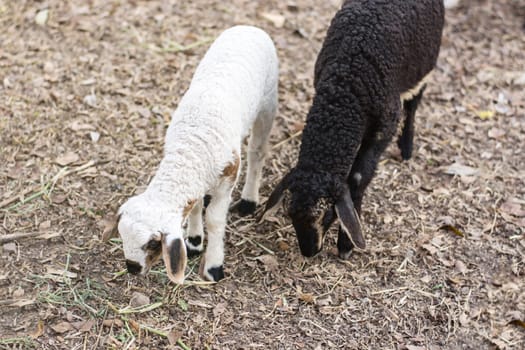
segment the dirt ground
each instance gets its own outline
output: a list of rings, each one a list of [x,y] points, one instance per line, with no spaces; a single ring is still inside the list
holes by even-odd
[[[457,8],[447,11],[441,56],[417,116],[414,158],[402,163],[397,146],[388,148],[364,200],[363,218],[368,249],[355,252],[347,262],[335,255],[335,232],[328,235],[323,252],[311,260],[301,257],[290,223],[278,213],[260,226],[251,218],[230,216],[226,242],[225,279],[217,284],[204,283],[197,277],[198,257],[189,263],[187,282],[181,287],[168,282],[162,263],[144,278],[126,274],[120,240],[100,242],[105,219],[114,213],[120,203],[147,184],[162,156],[162,144],[170,113],[175,108],[208,44],[225,28],[240,23],[261,26],[273,36],[281,60],[280,109],[271,139],[272,149],[266,163],[262,194],[264,200],[285,171],[295,163],[300,143],[300,131],[313,94],[313,65],[330,19],[338,8],[339,0],[254,1],[250,0],[149,1],[91,0],[59,1],[0,0],[0,333],[0,349],[411,349],[525,349],[525,92],[525,2],[521,0],[463,0]],[[10,240],[8,234],[27,234],[33,237]]]

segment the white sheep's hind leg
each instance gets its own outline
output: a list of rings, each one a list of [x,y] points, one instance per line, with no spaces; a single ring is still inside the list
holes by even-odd
[[[203,200],[201,199],[195,204],[190,213],[188,219],[187,235],[186,242],[187,254],[188,258],[193,257],[200,254],[203,250],[203,243],[204,235],[202,215],[203,205]]]
[[[268,145],[268,141],[276,111],[276,108],[271,108],[260,113],[254,123],[249,139],[247,155],[247,169],[245,182],[241,196],[241,200],[236,203],[232,209],[240,214],[240,216],[245,216],[254,213],[259,202],[259,192],[264,162],[267,153]]]
[[[217,188],[213,191],[211,200],[206,210],[205,216],[208,240],[205,255],[201,261],[200,274],[204,279],[212,281],[218,281],[224,277],[223,265],[224,259],[224,236],[229,205],[231,200],[231,195],[235,182],[230,179],[223,179]]]

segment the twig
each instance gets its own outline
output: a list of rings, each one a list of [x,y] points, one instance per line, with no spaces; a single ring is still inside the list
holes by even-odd
[[[249,238],[244,235],[240,234],[234,230],[231,230],[231,228],[230,228],[231,232],[236,235],[247,241],[252,244],[262,249],[268,253],[272,255],[275,255],[275,252],[274,252],[270,249],[266,247],[262,244]]]
[[[399,287],[401,288],[388,289],[377,291],[371,292],[371,295],[376,295],[390,293],[396,293],[407,290],[410,288],[408,287]]]
[[[0,209],[11,203],[19,199],[18,203],[16,203],[7,208],[2,210],[10,211],[17,208],[41,196],[45,195],[49,196],[53,190],[57,182],[61,179],[71,174],[76,173],[96,165],[96,161],[91,160],[86,163],[80,166],[70,170],[66,167],[60,169],[50,181],[46,183],[42,186],[39,186],[40,190],[37,191],[38,187],[35,187],[23,190],[23,191],[15,196],[8,199],[0,203]],[[35,192],[28,197],[20,198],[20,197],[32,192]]]
[[[199,40],[187,45],[182,45],[175,42],[170,42],[167,46],[161,47],[150,45],[150,49],[157,52],[164,53],[171,53],[184,52],[209,43],[213,41],[213,38],[205,38],[200,40]]]
[[[0,208],[2,208],[6,206],[19,199],[20,199],[20,197],[24,196],[29,193],[34,191],[36,189],[34,188],[27,188],[22,191],[23,192],[16,194],[18,195],[13,196],[10,198],[5,199],[4,201],[0,202]]]
[[[35,237],[45,234],[41,232],[22,232],[20,233],[16,233],[4,235],[0,236],[0,244],[20,239],[24,238]]]
[[[293,134],[287,138],[281,141],[273,146],[272,145],[272,150],[276,149],[293,139],[299,136],[304,132],[302,130]]]

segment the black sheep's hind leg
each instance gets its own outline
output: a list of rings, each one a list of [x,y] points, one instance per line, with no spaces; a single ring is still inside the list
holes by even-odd
[[[420,101],[423,95],[426,85],[423,85],[419,92],[409,100],[403,102],[403,107],[405,114],[405,120],[403,128],[402,133],[398,140],[398,145],[400,149],[403,160],[408,160],[411,158],[413,149],[414,125],[415,114]]]

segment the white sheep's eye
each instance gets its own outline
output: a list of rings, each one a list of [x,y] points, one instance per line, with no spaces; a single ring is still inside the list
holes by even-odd
[[[161,242],[157,240],[153,239],[152,239],[144,246],[145,250],[156,251],[160,250],[161,248]]]

